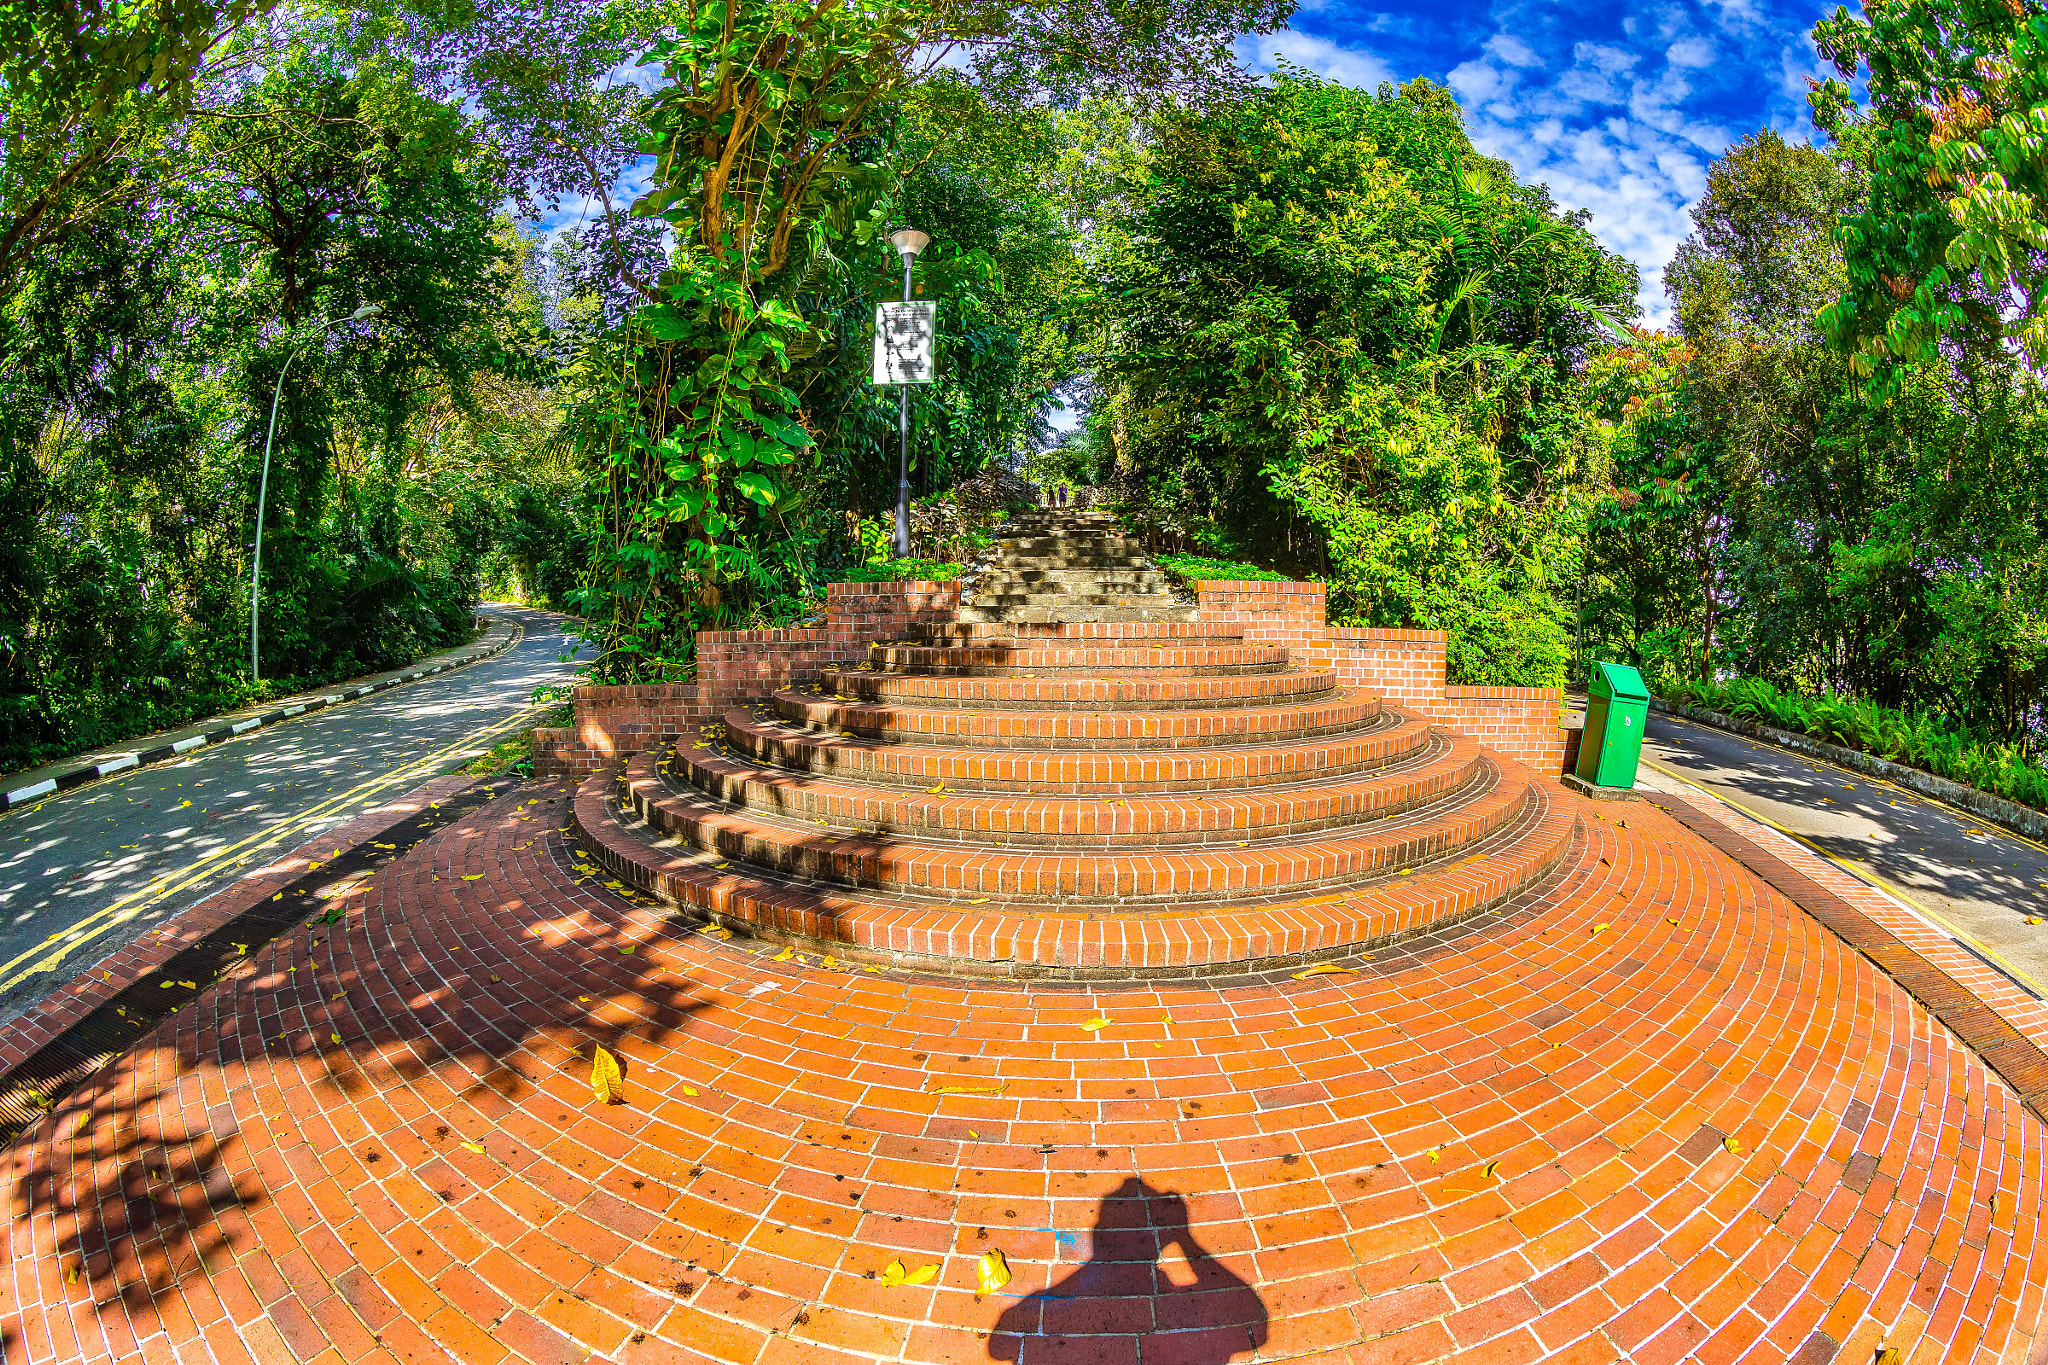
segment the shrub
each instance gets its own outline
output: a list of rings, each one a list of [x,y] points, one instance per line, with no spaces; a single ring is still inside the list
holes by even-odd
[[[1831,693],[1812,698],[1786,692],[1761,679],[1740,678],[1726,682],[1684,681],[1667,689],[1668,698],[1794,732],[1905,764],[2037,809],[2048,810],[2048,771],[2019,746],[1948,727],[1931,714],[1903,712]]]

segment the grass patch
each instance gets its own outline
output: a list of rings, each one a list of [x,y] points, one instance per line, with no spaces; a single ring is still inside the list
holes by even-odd
[[[459,770],[466,775],[491,776],[507,772],[515,772],[522,777],[530,776],[533,769],[533,737],[531,728],[523,728]],[[573,723],[573,706],[566,701],[553,707],[534,722],[535,727],[548,728],[565,727]]]
[[[887,582],[909,580],[938,581],[950,581],[958,577],[963,567],[959,562],[912,559],[905,559],[868,563],[850,567],[837,580],[848,582]]]
[[[1213,559],[1186,553],[1170,553],[1156,556],[1155,561],[1161,570],[1183,585],[1205,580],[1222,581],[1294,581],[1288,575],[1249,564]]]
[[[1796,733],[1920,769],[2036,809],[2048,810],[2048,769],[2019,745],[1993,740],[1947,726],[1927,713],[1909,713],[1834,695],[1811,697],[1785,692],[1761,679],[1736,679],[1725,683],[1686,681],[1666,689],[1667,698]]]

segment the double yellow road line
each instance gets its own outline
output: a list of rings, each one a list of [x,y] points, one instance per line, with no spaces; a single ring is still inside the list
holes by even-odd
[[[470,732],[447,745],[420,756],[171,871],[159,875],[143,887],[112,902],[65,931],[56,942],[49,941],[0,964],[0,991],[10,990],[33,977],[53,970],[70,954],[140,916],[152,906],[199,883],[246,864],[325,819],[393,787],[415,785],[459,753],[483,746],[500,734],[531,724],[533,716],[546,708],[539,704],[525,707],[506,718]]]

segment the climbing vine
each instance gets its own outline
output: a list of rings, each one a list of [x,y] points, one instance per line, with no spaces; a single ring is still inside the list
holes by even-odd
[[[633,206],[633,215],[666,221],[675,239],[669,265],[655,280],[629,280],[646,302],[622,327],[587,414],[585,447],[601,474],[601,528],[579,602],[604,648],[598,675],[616,681],[677,677],[691,664],[694,630],[730,620],[732,603],[815,575],[816,538],[798,514],[816,488],[816,444],[788,378],[792,358],[816,349],[821,335],[799,305],[806,286],[844,251],[881,234],[883,169],[859,154],[880,102],[895,88],[927,30],[930,6],[835,7],[757,0],[700,7],[675,37],[656,46],[645,61],[660,66],[665,85],[648,103],[643,151],[655,157],[653,187]]]

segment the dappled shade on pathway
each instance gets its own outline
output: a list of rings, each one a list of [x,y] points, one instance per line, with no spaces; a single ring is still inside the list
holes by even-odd
[[[1001,1359],[1014,1338],[1027,1365],[1052,1321],[1083,1341],[1091,1312],[1139,1312],[1123,1275],[1158,1277],[1119,1360],[1222,1360],[1264,1320],[1259,1360],[1708,1359],[1871,1358],[1878,1342],[1960,1363],[2030,1358],[2043,1303],[2041,1122],[1871,963],[1653,809],[1592,813],[1559,878],[1532,896],[1326,974],[1121,985],[971,982],[830,968],[813,955],[706,934],[608,890],[569,840],[566,791],[526,788],[433,836],[349,898],[344,923],[304,930],[204,995],[9,1148],[8,1281],[0,1321],[8,1360],[305,1359],[707,1360],[832,1365]],[[594,1042],[626,1060],[625,1104],[597,1104],[589,1085]],[[976,1262],[1000,1249],[1013,1279],[984,1295]],[[1217,1336],[1170,1332],[1213,1294]]]

